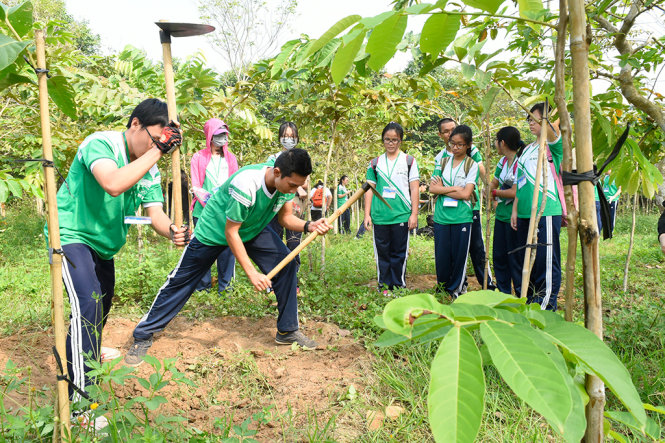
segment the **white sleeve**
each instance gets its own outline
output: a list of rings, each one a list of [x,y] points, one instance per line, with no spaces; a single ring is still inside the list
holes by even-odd
[[[474,187],[475,186],[478,176],[478,163],[474,162],[474,163],[471,167],[468,174],[467,173],[465,185],[470,184],[474,184]]]
[[[416,181],[420,179],[419,174],[419,172],[416,159],[414,158],[410,171],[408,179],[409,182]]]

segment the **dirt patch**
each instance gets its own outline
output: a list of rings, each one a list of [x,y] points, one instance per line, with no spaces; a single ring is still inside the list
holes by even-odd
[[[437,282],[436,275],[434,274],[420,274],[418,275],[407,275],[406,278],[407,289],[412,290],[416,290],[424,292],[433,292]],[[468,287],[467,291],[476,291],[482,289],[474,276],[467,276]],[[377,279],[373,279],[364,285],[371,288],[377,288]]]
[[[160,392],[169,402],[161,406],[160,413],[167,415],[181,415],[199,429],[212,430],[216,418],[224,417],[238,424],[254,413],[272,405],[271,414],[282,417],[288,416],[293,426],[306,423],[310,414],[316,411],[318,421],[324,423],[341,409],[345,396],[354,391],[360,392],[364,387],[362,374],[369,368],[370,356],[349,332],[328,323],[310,321],[302,326],[302,331],[320,344],[316,351],[304,351],[274,344],[275,320],[271,318],[255,319],[228,317],[199,322],[177,317],[164,332],[156,336],[149,354],[161,359],[177,357],[176,367],[197,384],[196,389],[172,383]],[[33,385],[50,390],[54,389],[55,362],[50,350],[54,342],[52,330],[42,332],[29,332],[0,338],[0,368],[4,368],[9,357],[19,367],[29,368],[25,372],[30,374]],[[137,321],[121,318],[111,318],[105,328],[103,344],[126,352],[132,342],[131,334]],[[117,396],[127,399],[147,393],[145,389],[134,381],[117,388]],[[258,436],[262,441],[280,437],[280,425],[272,429],[270,423],[262,428]],[[146,362],[137,369],[137,375],[146,378],[154,371]]]

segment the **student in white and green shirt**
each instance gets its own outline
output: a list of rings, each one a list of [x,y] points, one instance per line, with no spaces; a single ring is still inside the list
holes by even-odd
[[[490,185],[491,194],[496,202],[495,221],[493,240],[493,261],[497,288],[503,293],[511,294],[514,286],[516,294],[520,294],[522,264],[518,262],[516,253],[508,253],[518,247],[517,233],[512,229],[510,224],[515,193],[513,186],[516,182],[517,162],[517,152],[525,147],[518,129],[508,126],[500,129],[497,133],[495,142],[498,152],[503,155],[497,165],[493,179]]]
[[[555,179],[548,168],[548,181],[544,187],[542,181],[538,191],[538,202],[537,211],[540,210],[543,191],[547,196],[545,208],[537,229],[537,243],[536,258],[532,269],[529,287],[526,295],[528,303],[538,303],[542,309],[556,310],[558,294],[561,282],[560,247],[559,237],[561,225],[562,209],[561,200]],[[527,146],[519,157],[517,171],[516,196],[511,217],[511,225],[518,235],[518,246],[527,245],[528,228],[532,207],[532,199],[535,192],[535,182],[541,125],[529,116],[528,120],[530,130],[538,139]],[[559,175],[562,157],[562,141],[556,124],[546,126],[548,147],[551,153],[554,168]],[[542,117],[545,103],[538,103],[532,107],[530,112],[538,119]],[[524,262],[525,249],[521,249],[517,254],[520,263]]]
[[[435,167],[430,185],[430,192],[438,195],[434,213],[434,247],[437,278],[437,292],[444,291],[453,298],[457,298],[464,290],[467,259],[473,219],[473,197],[478,177],[478,165],[469,155],[472,144],[472,131],[467,125],[458,125],[451,132],[449,145],[453,155],[445,158]]]
[[[390,290],[406,287],[405,275],[409,240],[409,231],[417,227],[417,220],[419,197],[419,174],[415,159],[400,150],[404,132],[402,126],[392,121],[383,129],[382,136],[385,153],[371,161],[366,174],[366,178],[390,205],[390,209],[370,192],[365,194],[365,210],[364,225],[367,230],[373,225],[373,236],[379,289],[386,296],[390,295]]]
[[[351,192],[347,190],[346,185],[348,185],[349,180],[348,176],[344,175],[340,179],[337,188],[337,208],[339,208],[345,204]],[[350,226],[350,209],[348,209],[341,214],[339,218],[340,222],[340,233],[351,233]]]
[[[473,217],[469,253],[474,270],[474,273],[479,284],[482,287],[485,277],[485,269],[486,251],[483,238],[483,232],[480,214],[480,201],[478,183],[474,189],[475,201],[473,208]],[[435,158],[435,168],[440,165],[443,159],[452,156],[452,152],[449,145],[451,133],[458,124],[452,118],[443,118],[438,123],[438,135],[444,142],[445,146]],[[484,165],[482,156],[476,146],[472,145],[469,152],[469,156],[478,164],[479,173],[479,177],[486,177],[486,171]],[[490,290],[496,289],[490,269],[487,279],[487,288]],[[466,275],[464,285],[467,286]]]
[[[134,343],[125,357],[126,364],[139,365],[152,344],[153,334],[164,329],[182,308],[193,292],[200,278],[223,251],[229,248],[257,291],[264,291],[272,287],[276,296],[278,309],[276,343],[290,345],[294,343],[310,349],[316,348],[316,342],[306,337],[299,329],[296,284],[297,265],[293,260],[281,270],[271,282],[265,274],[274,268],[291,252],[272,229],[266,227],[277,213],[282,226],[293,231],[326,233],[330,227],[325,218],[315,222],[305,222],[293,214],[292,200],[298,187],[303,185],[312,170],[310,157],[305,150],[295,148],[281,154],[273,165],[267,164],[252,165],[240,169],[214,193],[203,210],[191,242],[185,249],[176,267],[169,275],[166,282],[159,291],[149,311],[138,324],[133,332]],[[260,271],[256,270],[252,261],[257,265]]]
[[[610,179],[611,170],[608,170],[602,182],[602,186],[603,192],[610,206],[610,224],[609,228],[610,238],[614,229],[616,218],[616,210],[619,197],[621,193],[620,188],[617,187],[613,180]],[[600,208],[600,201],[597,188],[595,185],[594,189],[598,226],[599,232],[602,233],[603,227]]]
[[[162,209],[163,197],[157,163],[160,158],[180,145],[181,137],[177,128],[169,125],[167,104],[157,99],[146,99],[133,110],[125,131],[94,132],[82,142],[72,163],[66,180],[57,193],[58,215],[60,239],[65,256],[62,267],[64,284],[68,294],[71,309],[66,358],[69,377],[74,384],[85,391],[95,381],[85,361],[87,357],[99,361],[101,357],[102,331],[111,307],[115,283],[114,256],[125,243],[129,225],[139,206],[143,207],[155,231],[180,245],[185,245],[189,230],[176,227]],[[70,388],[70,398],[76,402],[81,396]],[[96,417],[94,426],[99,428],[103,417]]]

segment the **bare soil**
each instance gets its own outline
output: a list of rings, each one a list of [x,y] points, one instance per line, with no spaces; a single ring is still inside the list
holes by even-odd
[[[329,323],[309,321],[300,329],[320,344],[314,352],[274,344],[275,318],[254,319],[233,317],[217,318],[200,322],[177,317],[164,332],[156,336],[149,354],[161,359],[177,357],[176,367],[198,385],[193,388],[172,383],[159,392],[169,400],[158,411],[166,415],[180,415],[186,417],[191,425],[203,430],[211,430],[216,418],[225,417],[237,424],[253,414],[273,404],[272,413],[289,420],[291,426],[305,425],[314,412],[321,426],[340,410],[351,385],[360,393],[364,388],[363,375],[371,366],[370,356],[349,332]],[[0,339],[0,369],[10,359],[30,377],[33,385],[51,392],[55,385],[55,360],[51,352],[54,341],[52,330],[39,332],[27,331]],[[131,334],[137,321],[124,318],[111,318],[104,330],[103,345],[126,352],[132,342]],[[262,441],[282,440],[280,425],[272,422],[262,428],[256,438]],[[127,399],[147,393],[135,380],[117,388],[117,395]],[[137,375],[146,378],[154,371],[146,362],[137,368]],[[350,419],[343,440],[354,438],[353,424]],[[345,425],[338,420],[337,427]],[[47,392],[47,400],[53,396]]]

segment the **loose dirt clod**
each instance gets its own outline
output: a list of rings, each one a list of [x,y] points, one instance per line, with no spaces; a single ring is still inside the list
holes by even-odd
[[[378,430],[382,426],[385,416],[383,412],[370,410],[366,414],[366,418],[368,425],[368,429],[373,432]]]

